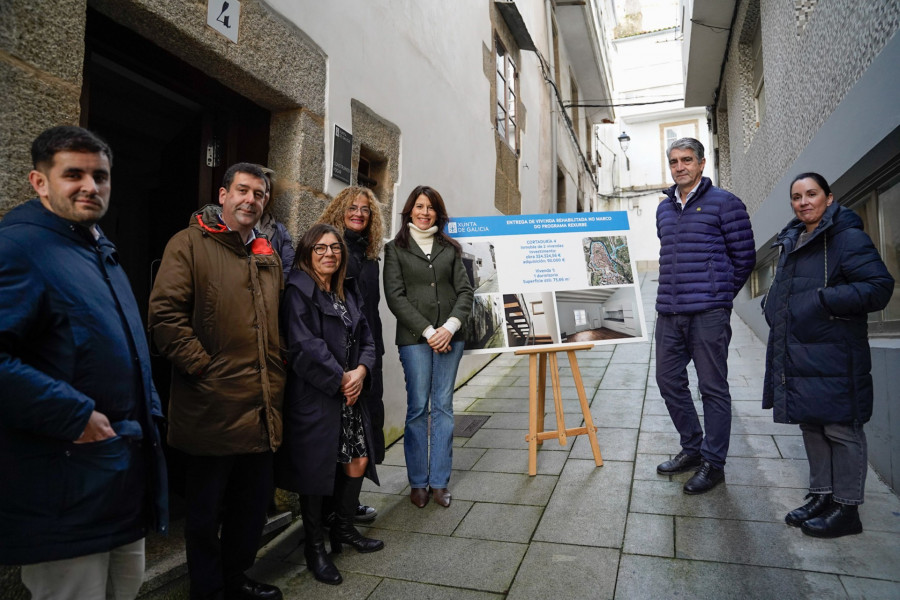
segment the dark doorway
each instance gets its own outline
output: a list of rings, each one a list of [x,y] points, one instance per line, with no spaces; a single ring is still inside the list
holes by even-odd
[[[218,189],[227,166],[240,161],[267,163],[270,113],[132,31],[89,8],[87,14],[84,80],[82,91],[82,124],[104,137],[113,149],[112,192],[109,211],[100,224],[105,234],[117,245],[120,260],[128,275],[145,323],[153,273],[171,236],[188,225],[191,214],[206,203],[218,203]],[[171,368],[165,359],[153,358],[153,375],[166,412]],[[169,452],[172,489],[179,491],[182,480],[178,458]]]
[[[111,144],[114,157],[110,211],[100,224],[106,234],[117,246],[144,317],[149,296],[151,264],[161,258],[166,242],[174,233],[187,226],[191,214],[206,203],[218,203],[218,189],[227,166],[239,161],[267,163],[270,113],[128,29],[89,8],[87,15],[85,63],[82,97],[82,124],[101,135]]]

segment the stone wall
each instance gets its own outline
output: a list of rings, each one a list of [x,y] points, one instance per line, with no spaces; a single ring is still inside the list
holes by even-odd
[[[746,204],[751,214],[757,210],[790,165],[801,152],[900,25],[900,3],[890,0],[873,0],[865,2],[847,2],[842,0],[790,3],[779,0],[745,0],[740,3],[723,78],[727,116],[726,130],[730,133],[728,146],[720,144],[720,150],[728,152],[727,160],[720,158],[720,162],[729,166],[730,187]],[[761,19],[767,111],[765,119],[754,132],[747,125],[753,117],[753,97],[748,88],[753,63],[746,58],[758,14]],[[797,27],[801,19],[805,26]]]
[[[206,2],[171,2],[160,0],[6,0],[0,26],[0,204],[0,215],[33,195],[28,182],[30,142],[48,126],[79,123],[86,14],[88,6],[118,22],[272,112],[269,161],[278,172],[283,191],[278,206],[279,217],[299,214],[299,206],[321,194],[324,184],[324,120],[327,73],[325,54],[302,32],[259,0],[245,0],[241,5],[240,37],[236,45],[206,25]],[[297,218],[287,220],[293,234],[298,232],[302,221]]]

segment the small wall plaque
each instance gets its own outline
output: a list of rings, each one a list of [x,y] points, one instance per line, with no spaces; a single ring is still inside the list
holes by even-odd
[[[234,43],[238,43],[238,35],[240,16],[240,0],[208,0],[207,24],[214,29],[226,37]]]

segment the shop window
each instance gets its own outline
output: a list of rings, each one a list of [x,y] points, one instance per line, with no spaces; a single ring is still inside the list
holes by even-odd
[[[883,333],[900,333],[900,294],[896,289],[900,284],[900,176],[895,176],[885,183],[863,193],[859,199],[850,206],[863,220],[865,230],[872,239],[890,273],[895,278],[895,291],[887,307],[884,310],[869,314],[869,323],[878,324],[872,331]]]

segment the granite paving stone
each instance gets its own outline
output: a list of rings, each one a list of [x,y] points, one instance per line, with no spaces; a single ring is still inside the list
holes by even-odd
[[[528,449],[526,438],[527,430],[491,429],[482,428],[464,445],[468,448],[495,448],[518,449]],[[539,451],[544,450],[569,452],[571,448],[571,441],[565,446],[561,446],[556,438],[548,440],[544,440]]]
[[[479,502],[473,505],[462,522],[454,531],[453,536],[523,543],[529,543],[533,533],[543,513],[543,507]]]
[[[846,590],[848,598],[856,600],[895,600],[900,597],[900,582],[879,580],[847,576],[841,576],[840,580]]]
[[[802,437],[799,433],[798,435],[778,435],[772,436],[775,442],[780,454],[783,459],[789,459],[806,460],[806,452]]]
[[[610,461],[602,467],[596,467],[592,461],[569,459],[549,502],[534,537],[538,541],[617,548],[621,548],[628,505],[632,467],[631,463]]]
[[[628,363],[647,364],[650,358],[650,346],[645,343],[623,343],[617,345],[610,361],[610,365],[616,365]]]
[[[375,484],[368,479],[364,479],[362,490],[388,494],[395,494],[402,493],[408,486],[408,480],[406,466],[399,466],[383,464],[377,466],[377,470],[380,486]]]
[[[690,474],[683,474],[669,478],[660,475],[658,481],[635,481],[632,487],[631,505],[630,509],[632,513],[662,514],[699,517],[714,519],[727,519],[777,523],[782,525],[785,514],[801,504],[805,490],[785,488],[775,488],[771,489],[748,486],[732,485],[727,482],[702,495],[696,496],[684,494],[683,485]]]
[[[571,598],[613,599],[615,587],[615,577],[619,559],[618,553],[614,550],[601,548],[592,548],[559,544],[532,543],[509,592],[507,599]]]
[[[410,502],[408,495],[390,495],[390,502],[378,507],[378,514],[375,521],[371,522],[372,528],[442,535],[450,536],[466,515],[473,503],[454,497],[449,507],[445,508],[431,501],[423,508],[418,508]]]
[[[455,474],[451,477],[451,488],[454,499],[513,504],[542,506],[546,504],[552,493],[557,481],[557,476],[543,475],[529,476],[523,473],[519,474],[469,471]]]
[[[894,553],[881,551],[882,548],[896,547],[896,534],[867,531],[862,534],[868,538],[868,543],[860,544],[856,535],[830,540],[815,539],[805,535],[797,528],[789,527],[782,523],[770,523],[686,517],[676,517],[676,553],[679,558],[797,569],[896,581],[900,581],[900,574]]]
[[[610,428],[597,427],[597,434],[598,444],[603,461],[634,461],[638,434],[638,429]],[[579,458],[593,461],[593,454],[588,435],[578,435],[568,458]]]
[[[832,575],[794,571],[783,568],[766,568],[754,566],[642,556],[623,555],[617,574],[616,600],[657,600],[662,599],[723,600],[761,600],[784,599],[829,599],[846,598],[839,577]]]
[[[475,465],[470,468],[474,471],[483,471],[521,474],[528,471],[528,450],[494,449],[488,449]],[[565,463],[567,455],[559,452],[539,452],[537,463],[537,473],[541,475],[559,475]]]
[[[509,587],[527,550],[528,545],[477,539],[386,530],[371,529],[368,534],[384,541],[386,547],[378,552],[361,554],[351,551],[342,553],[334,561],[339,570],[430,584],[455,587],[497,593],[505,592]]]
[[[371,595],[367,596],[367,600],[501,600],[504,595],[452,587],[441,586],[384,578]],[[312,599],[317,596],[304,596]]]
[[[604,390],[617,389],[642,389],[645,387],[648,365],[644,364],[623,363],[614,365],[607,369],[601,382],[599,388]]]
[[[529,414],[526,412],[518,412],[516,413],[494,413],[490,419],[483,424],[482,429],[509,429],[521,431],[527,433],[529,428]],[[554,411],[544,413],[544,430],[556,429],[556,416]],[[582,418],[581,412],[564,413],[566,423],[571,423]]]
[[[673,516],[633,512],[629,512],[627,519],[624,544],[622,550],[626,554],[637,554],[667,557],[674,557],[674,520]]]
[[[454,447],[453,452],[452,469],[457,470],[468,470],[481,459],[485,451],[483,448],[467,447]]]

